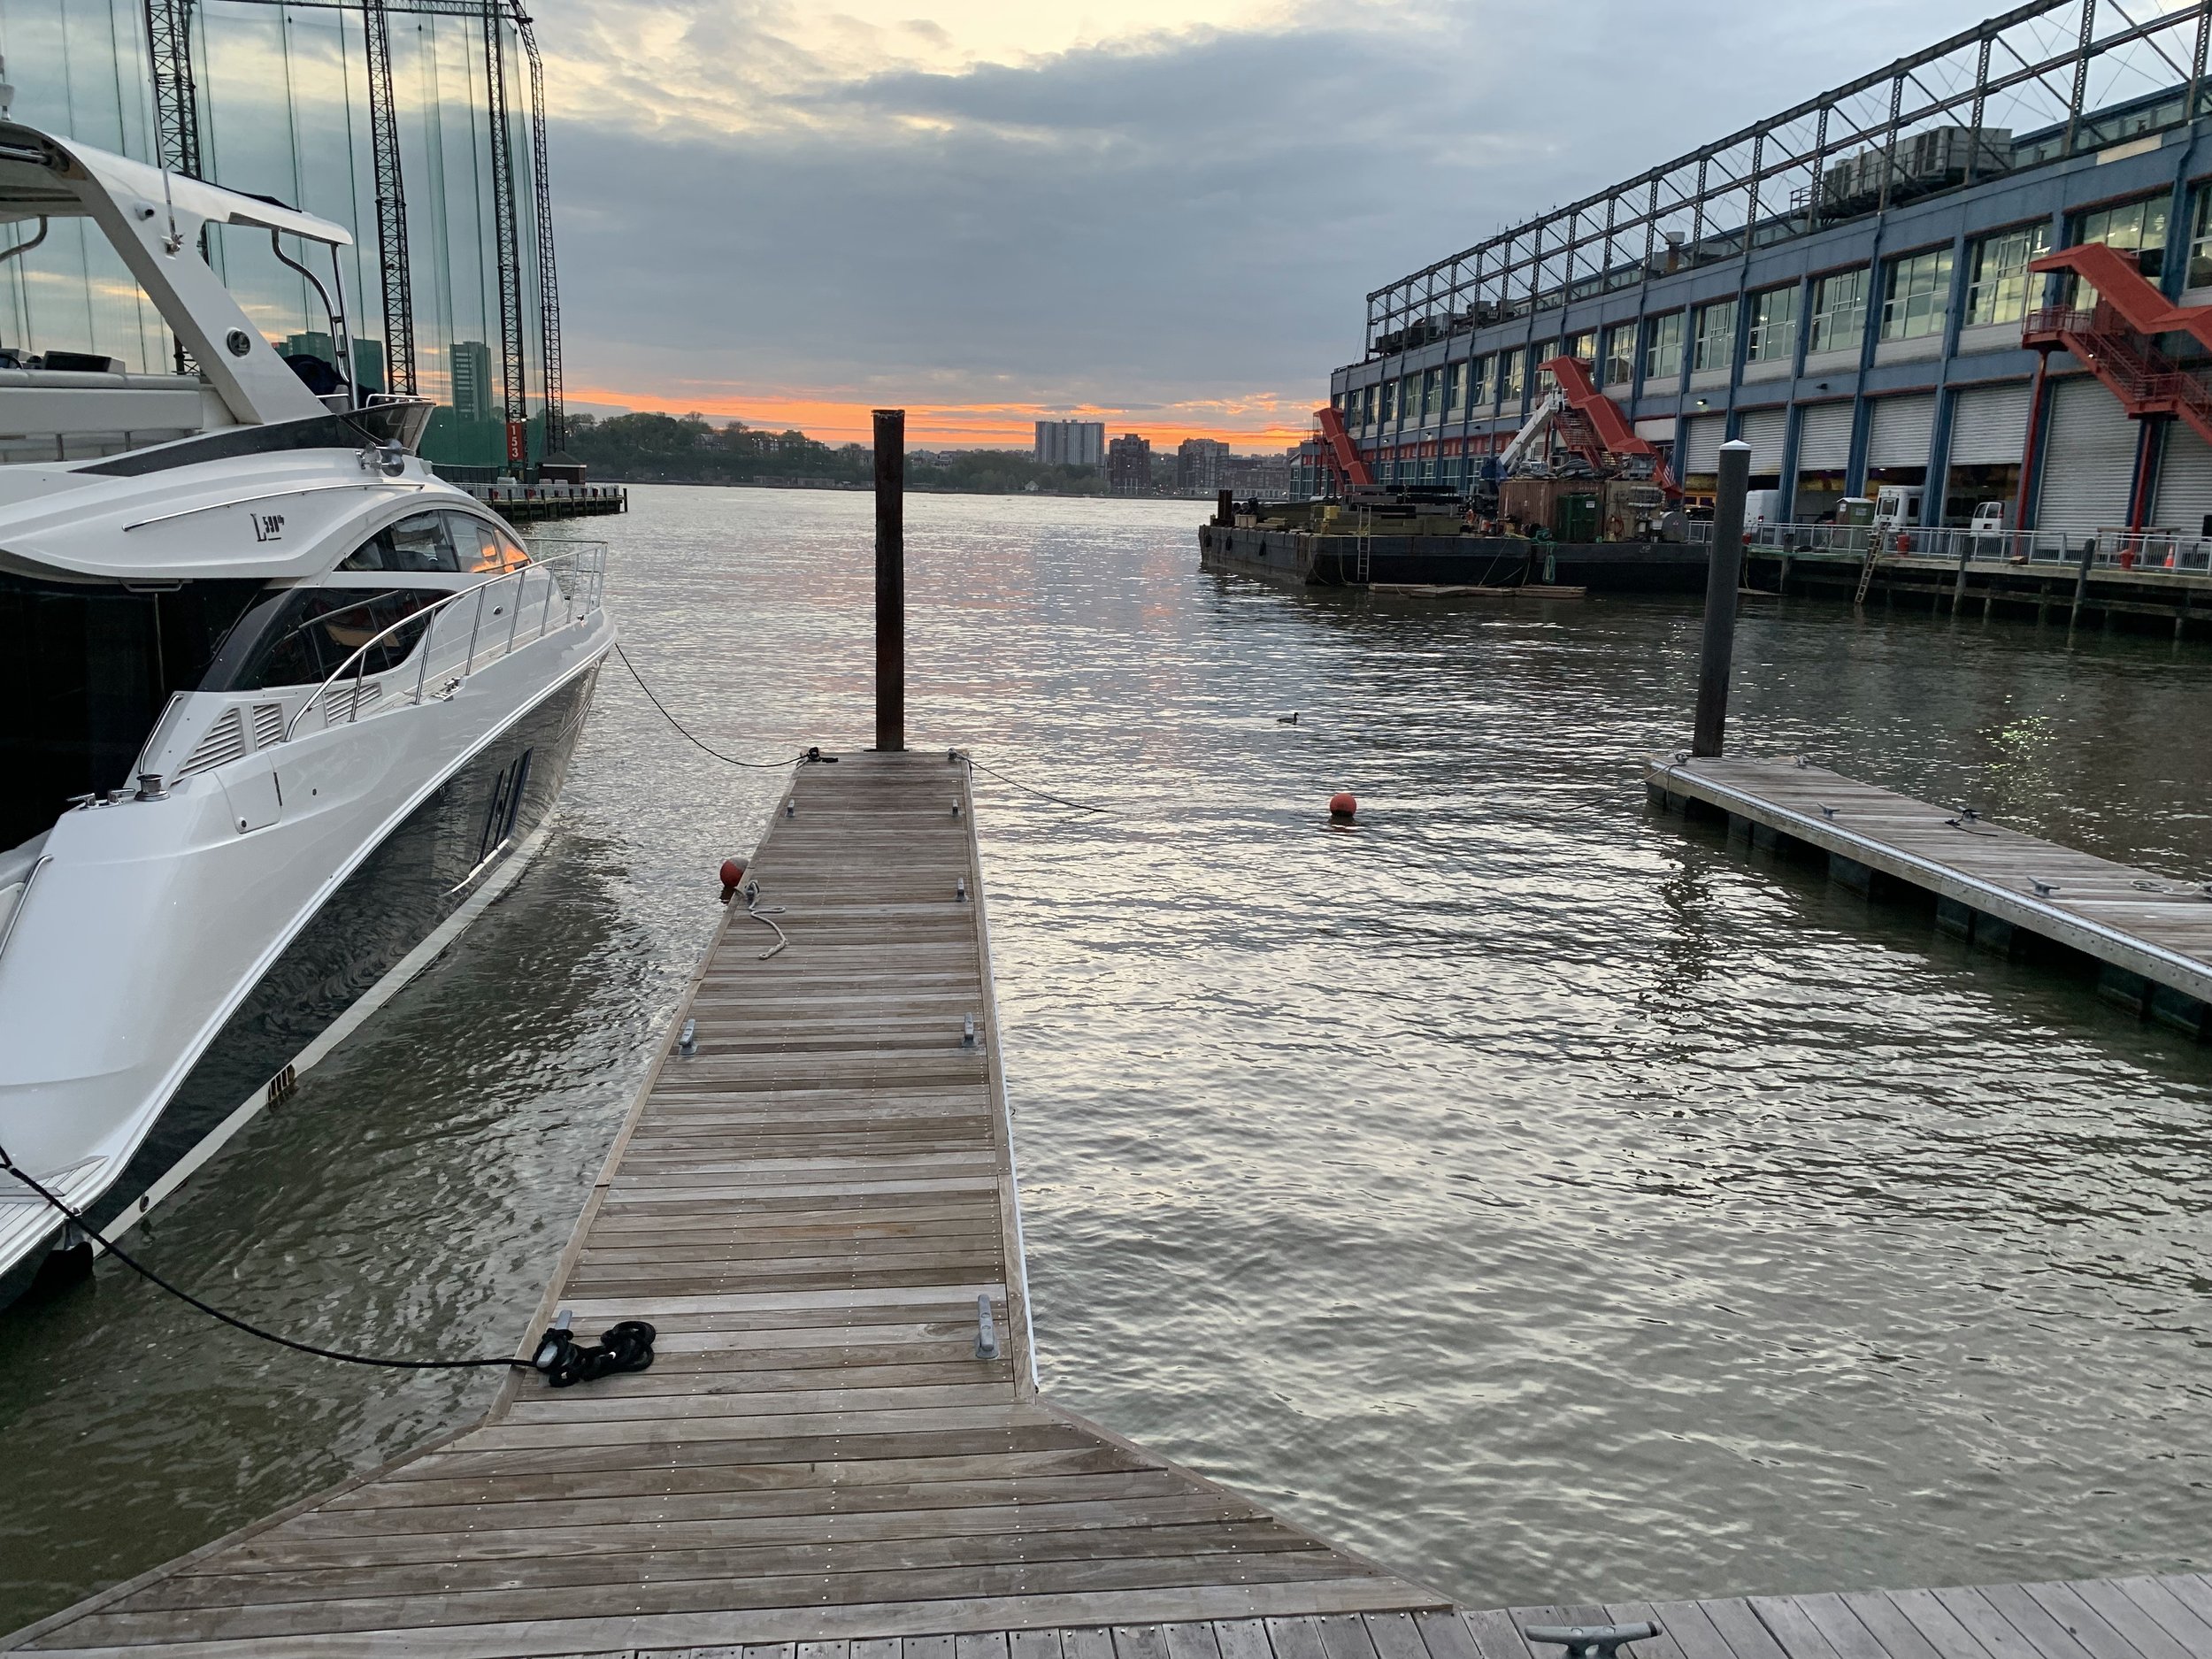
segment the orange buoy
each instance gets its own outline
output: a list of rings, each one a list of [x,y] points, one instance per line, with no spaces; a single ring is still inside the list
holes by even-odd
[[[1329,810],[1332,818],[1350,818],[1356,815],[1357,809],[1356,798],[1348,791],[1340,791],[1332,796],[1329,803]]]
[[[721,903],[727,905],[744,879],[746,866],[741,860],[731,858],[722,862],[719,873],[722,885]]]

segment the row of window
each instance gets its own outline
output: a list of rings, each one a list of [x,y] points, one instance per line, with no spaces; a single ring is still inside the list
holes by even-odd
[[[1737,347],[1740,300],[1731,298],[1447,365],[1342,395],[1340,403],[1348,425],[1414,424],[1517,408],[1530,375],[1547,380],[1537,365],[1563,353],[1590,365],[1599,385],[1625,389],[1640,375],[1646,385],[1677,382],[1686,363],[1692,374],[1732,369]],[[1795,281],[1744,296],[1743,358],[1747,365],[1789,361],[1796,351],[1802,302],[1806,350],[1810,356],[1860,347],[1875,297],[1872,267],[1859,267],[1814,278],[1808,292]],[[2026,317],[2037,282],[2028,265],[2049,249],[2050,224],[2045,221],[1984,235],[1969,245],[1962,325],[1969,328],[2018,324]],[[1947,323],[1955,276],[1953,248],[1943,246],[1892,258],[1882,265],[1878,339],[1885,343],[1940,335]],[[2168,198],[2160,195],[2084,214],[2076,219],[2072,244],[2096,242],[2134,255],[2139,269],[2154,281],[2162,270],[2168,242]],[[2193,193],[2187,281],[2191,288],[2212,286],[2212,182]],[[2094,291],[2070,279],[2052,279],[2063,288],[2060,302],[2082,307],[2094,302]]]
[[[379,637],[454,591],[449,586],[390,589],[336,586],[270,590],[250,609],[219,646],[202,689],[234,690],[317,683],[346,664],[365,646],[363,672],[372,675],[388,672],[407,657],[423,636],[420,629],[399,629],[388,638]],[[413,514],[375,533],[337,565],[338,571],[424,574],[495,572],[519,569],[530,561],[521,544],[500,527],[463,511],[433,511]]]

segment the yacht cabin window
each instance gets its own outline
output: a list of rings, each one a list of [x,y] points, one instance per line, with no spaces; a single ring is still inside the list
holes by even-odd
[[[459,511],[429,511],[412,515],[377,532],[337,566],[342,571],[377,571],[417,573],[450,573],[504,571],[528,563],[528,555],[513,537],[489,522]]]
[[[408,657],[424,631],[419,627],[403,627],[380,640],[377,636],[437,602],[443,595],[431,588],[373,589],[337,587],[318,587],[273,591],[239,624],[211,669],[203,689],[228,691],[319,684],[351,663],[357,651],[376,640],[360,664],[364,673],[373,676],[396,667]]]

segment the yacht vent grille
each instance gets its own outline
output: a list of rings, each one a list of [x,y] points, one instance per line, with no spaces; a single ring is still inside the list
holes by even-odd
[[[284,712],[281,704],[255,704],[252,713],[252,722],[254,742],[256,749],[265,749],[281,741],[285,727]]]
[[[208,729],[180,769],[180,775],[187,775],[219,766],[242,756],[246,751],[242,712],[234,706],[224,712]]]
[[[334,686],[324,695],[325,725],[344,724],[373,708],[380,700],[381,687],[374,683],[363,683],[357,688],[352,685]]]

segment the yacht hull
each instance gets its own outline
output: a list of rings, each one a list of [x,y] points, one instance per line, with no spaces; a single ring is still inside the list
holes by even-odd
[[[114,1180],[79,1208],[94,1227],[113,1237],[136,1223],[262,1109],[285,1097],[303,1071],[345,1034],[339,1025],[394,994],[436,955],[424,945],[471,919],[534,852],[557,797],[585,719],[603,657],[596,656],[518,712],[452,768],[354,866],[303,921],[232,1010],[164,1102]],[[0,1309],[28,1289],[65,1237],[58,1217],[41,1243],[0,1270]]]

